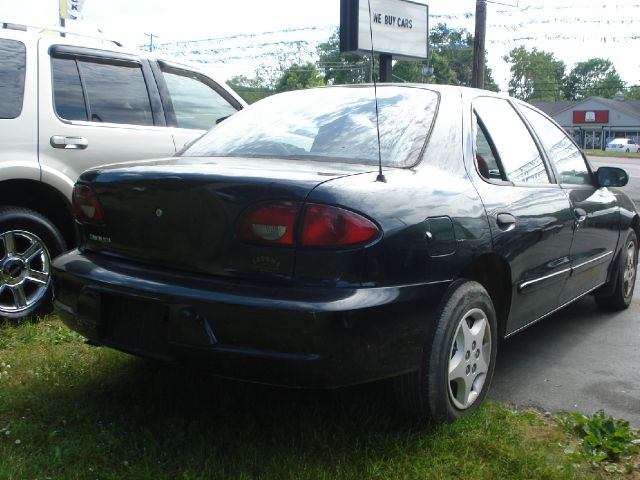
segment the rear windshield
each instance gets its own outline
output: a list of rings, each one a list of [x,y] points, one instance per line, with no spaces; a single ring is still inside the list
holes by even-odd
[[[19,116],[22,110],[25,80],[26,49],[24,44],[18,41],[6,39],[0,39],[0,119],[11,119]]]
[[[257,103],[226,120],[195,143],[184,152],[183,156],[231,156],[321,160],[378,165],[378,135],[376,125],[376,107],[373,87],[333,87],[312,90],[302,90],[270,97]],[[378,92],[379,127],[382,162],[385,166],[404,167],[417,163],[435,116],[438,103],[438,93],[420,88],[392,86],[379,86]]]

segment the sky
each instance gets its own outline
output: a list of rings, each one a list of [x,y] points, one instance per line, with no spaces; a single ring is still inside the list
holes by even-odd
[[[340,0],[179,0],[85,0],[82,20],[68,22],[69,28],[91,33],[100,29],[108,36],[133,46],[149,44],[149,36],[144,33],[154,33],[154,44],[235,37],[231,40],[218,40],[197,46],[198,52],[214,48],[219,60],[209,66],[219,77],[226,78],[239,74],[250,75],[261,62],[273,60],[274,55],[265,57],[260,55],[280,49],[272,44],[281,41],[305,41],[310,51],[316,43],[329,37],[333,28],[339,25]],[[487,24],[487,42],[488,62],[501,89],[506,90],[509,77],[509,66],[501,58],[513,48],[520,45],[552,52],[571,69],[576,62],[597,56],[611,59],[627,85],[640,85],[640,0],[500,0],[488,3]],[[50,26],[57,24],[58,0],[0,0],[0,20]],[[475,0],[432,0],[427,2],[429,9],[431,26],[443,22],[452,27],[474,30]],[[245,36],[263,32],[281,32],[276,34]],[[286,34],[282,30],[295,30]]]

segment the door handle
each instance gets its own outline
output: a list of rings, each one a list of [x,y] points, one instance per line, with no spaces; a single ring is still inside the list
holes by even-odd
[[[579,224],[585,221],[587,217],[587,212],[583,209],[578,207],[574,209],[574,213],[576,220]]]
[[[57,135],[53,135],[50,139],[50,143],[53,148],[64,149],[78,149],[82,150],[88,148],[88,140],[83,137],[77,137]]]
[[[512,215],[508,213],[501,213],[497,215],[496,222],[499,228],[504,231],[510,231],[514,229],[516,225],[516,218]]]

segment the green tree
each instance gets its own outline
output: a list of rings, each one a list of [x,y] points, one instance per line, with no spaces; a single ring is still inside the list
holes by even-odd
[[[473,50],[474,36],[466,30],[451,28],[444,23],[440,23],[430,30],[431,62],[436,83],[466,85],[471,85],[473,66]],[[492,70],[487,66],[485,58],[485,77],[484,81],[485,89],[495,91],[499,90],[498,86],[492,76]]]
[[[552,53],[539,50],[533,48],[530,52],[524,46],[519,46],[510,51],[503,59],[510,64],[511,77],[509,81],[509,94],[517,98],[528,101],[555,101],[563,98],[563,89],[566,66],[561,60],[556,59]]]
[[[617,92],[624,89],[624,83],[610,60],[601,58],[592,58],[586,61],[577,63],[566,78],[564,89],[565,98],[569,100],[580,100],[592,96],[599,96],[609,98],[613,98]]]
[[[323,78],[319,74],[316,65],[310,61],[303,64],[294,64],[285,69],[281,77],[276,81],[275,88],[275,92],[281,92],[315,87],[325,85]]]
[[[237,75],[227,80],[226,83],[244,99],[249,104],[253,103],[276,92],[264,84],[264,80],[257,76],[253,78],[249,78],[243,75]]]
[[[473,56],[473,36],[464,29],[456,29],[450,28],[445,24],[440,23],[433,28],[430,33],[430,41],[431,45],[429,66],[433,68],[433,75],[426,75],[427,61],[408,62],[404,61],[396,61],[392,72],[395,80],[418,83],[434,83],[460,85],[469,85],[471,81]],[[368,57],[354,54],[340,54],[339,49],[339,38],[336,31],[328,41],[319,45],[318,50],[321,68],[327,82],[336,84],[369,82],[371,76],[370,69],[370,61]],[[485,62],[485,88],[494,91],[498,91],[498,87],[492,76],[491,69],[487,67]],[[377,61],[374,65],[374,77],[378,75]]]
[[[625,91],[625,98],[630,99],[640,100],[640,86],[636,85],[632,86]]]
[[[393,67],[392,71],[393,81],[401,81],[415,83],[428,83],[429,79],[426,73],[426,62],[416,61],[397,61]]]
[[[336,30],[327,41],[319,44],[317,48],[317,53],[319,57],[319,69],[324,78],[324,83],[337,85],[344,84],[353,84],[370,82],[370,59],[366,56],[350,53],[341,53],[339,45],[339,34]]]

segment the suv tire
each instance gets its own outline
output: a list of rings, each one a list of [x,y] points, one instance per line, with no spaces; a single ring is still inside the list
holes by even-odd
[[[66,250],[66,243],[58,228],[44,216],[30,209],[13,207],[2,207],[0,211],[0,318],[13,319],[35,314],[45,314],[51,312],[52,302],[51,260]]]

